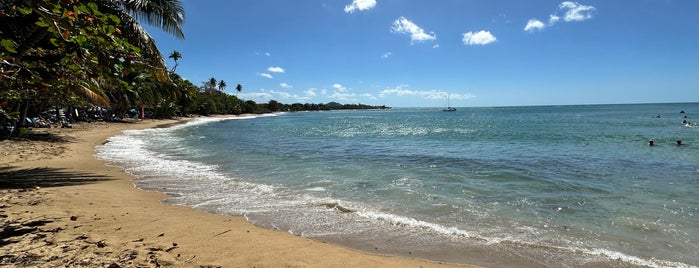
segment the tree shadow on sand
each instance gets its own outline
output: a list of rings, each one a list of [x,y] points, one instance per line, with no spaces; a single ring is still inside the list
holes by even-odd
[[[5,139],[12,140],[35,141],[40,141],[58,143],[63,143],[75,141],[74,138],[59,134],[50,132],[48,132],[48,129],[42,128],[39,128],[28,131],[20,136],[9,136],[5,133],[1,133],[4,135],[0,135],[0,140]]]
[[[85,173],[68,171],[63,168],[41,168],[19,169],[11,167],[0,167],[0,189],[21,189],[38,186],[42,188],[68,186],[95,183],[101,181],[112,180],[107,176]]]
[[[31,132],[22,136],[21,139],[25,140],[36,141],[58,142],[69,142],[74,140],[70,138],[62,135],[58,135],[53,133],[39,133]]]

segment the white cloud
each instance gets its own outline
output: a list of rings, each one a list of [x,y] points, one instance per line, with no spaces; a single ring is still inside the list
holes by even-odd
[[[375,7],[376,5],[376,0],[353,0],[353,1],[350,5],[346,5],[344,9],[345,13],[352,13],[357,10],[362,11],[371,9]]]
[[[284,82],[280,84],[280,87],[285,88],[292,88],[294,87],[290,85]]]
[[[420,42],[425,41],[432,40],[436,40],[436,36],[433,31],[429,34],[425,33],[424,29],[421,28],[417,25],[411,21],[404,17],[401,17],[393,22],[391,29],[392,32],[403,34],[409,34],[411,38],[411,44],[416,41]]]
[[[269,79],[273,78],[273,76],[267,73],[257,73],[257,75],[267,78],[271,78]]]
[[[524,29],[526,31],[542,30],[544,27],[545,29],[545,24],[539,20],[535,19],[530,19]]]
[[[551,13],[549,20],[549,25],[552,25],[556,23],[560,20],[560,17],[556,15],[552,14]]]
[[[427,99],[432,99],[437,98],[434,96],[438,96],[438,98],[442,98],[442,93],[433,90],[429,91],[423,91],[406,89],[407,85],[399,85],[398,87],[383,90],[379,93],[379,97],[383,98],[384,97],[393,95],[398,96],[418,96]]]
[[[592,14],[596,9],[595,7],[582,5],[576,2],[565,1],[567,2],[563,2],[559,5],[559,9],[565,10],[564,21],[568,22],[573,21],[581,21],[586,20],[592,18]]]
[[[306,96],[313,97],[317,95],[316,90],[315,88],[310,88],[306,90],[305,89],[304,93]]]
[[[334,84],[331,86],[339,92],[346,92],[347,90],[347,88],[340,84]]]
[[[418,91],[406,89],[404,87],[406,86],[402,85],[401,85],[394,88],[382,90],[379,94],[380,97],[384,97],[388,95],[404,96],[405,95],[420,95],[420,92]]]
[[[267,52],[265,53],[264,54],[264,55],[269,57],[270,56],[272,55],[268,52]]]
[[[284,73],[286,71],[283,68],[279,67],[269,67],[267,70],[270,72],[280,73]]]
[[[379,92],[378,97],[383,98],[390,96],[414,96],[429,100],[444,100],[447,95],[453,100],[467,100],[476,97],[471,94],[465,93],[448,93],[443,91],[433,90],[414,90],[406,89],[407,85],[399,85],[398,87],[383,90]]]
[[[317,95],[316,94],[314,91],[314,89],[310,89],[302,92],[305,94],[303,96],[299,96],[298,100],[308,100]],[[295,96],[297,96],[296,94]]]
[[[388,57],[392,56],[392,52],[387,52],[383,54],[382,54],[381,58],[383,59],[390,58]]]
[[[327,89],[321,89],[321,94],[323,95],[327,95],[328,91],[327,93]]]
[[[370,93],[363,93],[359,95],[360,97],[369,99],[373,100],[377,100],[378,98],[372,94]]]
[[[435,44],[435,46],[434,44],[432,48],[438,48],[441,46],[439,44]]]
[[[330,98],[334,100],[346,102],[347,101],[356,101],[356,94],[354,93],[350,93],[336,92],[331,95],[329,95]]]
[[[309,100],[317,94],[310,89],[304,92],[304,94],[295,94],[283,91],[269,90],[263,88],[260,92],[251,92],[243,93],[239,94],[240,98],[253,100],[257,102],[267,102],[270,100],[283,100],[279,102],[304,102]]]
[[[566,1],[559,4],[559,10],[564,11],[563,19],[565,22],[578,21],[583,21],[592,18],[593,14],[596,9],[595,7],[591,6],[582,5],[576,2]],[[561,16],[557,14],[550,14],[549,17],[548,24],[545,24],[541,21],[537,19],[530,19],[524,29],[526,31],[542,30],[548,26],[552,26],[557,23],[561,20]]]
[[[299,96],[294,95],[287,92],[270,90],[269,89],[269,93],[272,95],[276,95],[278,99],[298,99]]]
[[[471,32],[468,32],[463,34],[463,43],[467,45],[485,45],[497,41],[496,37],[492,35],[489,31],[482,31],[484,30],[475,33]]]
[[[243,99],[250,100],[263,101],[272,99],[274,97],[270,94],[265,92],[248,92],[246,93],[241,93],[240,92],[239,97]]]
[[[355,93],[351,93],[349,89],[344,86],[340,84],[337,83],[332,85],[332,87],[335,91],[332,94],[328,95],[329,98],[338,101],[344,102],[353,101],[357,101],[356,96],[358,95]],[[325,95],[328,93],[324,88],[321,92]]]
[[[469,93],[453,93],[455,94],[449,93],[448,95],[451,100],[467,100],[475,98],[475,95],[473,95]]]

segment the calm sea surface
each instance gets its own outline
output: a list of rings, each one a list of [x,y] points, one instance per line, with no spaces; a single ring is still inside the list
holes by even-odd
[[[643,266],[658,267],[697,267],[699,263],[699,127],[683,124],[683,120],[699,122],[699,103],[680,104],[604,105],[484,108],[461,108],[454,112],[443,112],[438,108],[290,113],[231,120],[201,119],[170,128],[129,131],[98,148],[98,157],[123,168],[137,176],[135,183],[139,188],[164,192],[171,196],[166,203],[185,205],[215,213],[243,216],[256,225],[381,254],[397,254],[443,261],[462,262],[501,267]],[[647,146],[651,138],[657,146]]]

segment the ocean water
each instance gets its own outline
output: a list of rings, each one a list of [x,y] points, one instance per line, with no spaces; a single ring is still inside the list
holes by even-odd
[[[380,254],[404,255],[442,261],[471,263],[494,267],[698,267],[699,259],[699,126],[685,125],[681,121],[699,121],[699,103],[670,104],[604,105],[478,108],[460,108],[455,112],[442,112],[440,108],[403,108],[380,110],[288,113],[233,119],[198,119],[175,127],[128,131],[97,148],[97,156],[134,174],[136,187],[167,193],[166,203],[184,205],[215,213],[242,216],[259,226]],[[651,138],[657,146],[647,146]]]

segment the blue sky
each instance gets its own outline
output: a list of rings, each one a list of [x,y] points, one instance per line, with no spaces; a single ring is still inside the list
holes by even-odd
[[[227,82],[225,91],[235,95],[235,84],[244,85],[238,97],[263,103],[273,99],[283,103],[326,103],[331,101],[400,107],[440,107],[446,105],[446,95],[450,96],[451,104],[458,107],[669,102],[699,102],[699,0],[578,1],[462,0],[243,0],[182,0],[185,8],[185,40],[178,40],[160,31],[147,27],[166,58],[174,49],[183,54],[176,72],[198,85],[212,77]],[[169,67],[175,63],[168,59]]]

